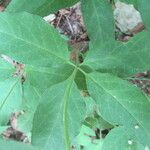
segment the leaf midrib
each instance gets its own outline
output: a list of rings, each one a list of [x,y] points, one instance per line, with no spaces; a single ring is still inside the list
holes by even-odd
[[[63,109],[63,124],[64,128],[65,142],[66,148],[67,150],[71,150],[71,144],[69,136],[68,125],[68,110],[67,112],[68,108],[68,102],[70,101],[68,101],[71,94],[71,90],[74,80],[75,76],[77,72],[77,66],[74,70],[74,71],[70,77],[70,84],[68,84],[64,94],[63,101],[64,102]]]
[[[2,34],[5,34],[9,36],[14,38],[15,39],[22,41],[30,45],[34,45],[33,46],[38,48],[39,49],[43,50],[56,57],[62,60],[68,64],[72,64],[70,62],[63,58],[59,56],[54,53],[53,53],[47,49],[40,46],[36,44],[30,42],[22,38],[15,36],[12,34],[5,32],[4,32],[0,30],[1,35]]]
[[[139,123],[146,133],[148,132],[146,131],[145,130],[145,129],[143,125],[143,123],[139,122],[132,114],[132,112],[131,114],[129,110],[128,112],[128,109],[122,104],[109,92],[102,86],[100,85],[91,77],[83,70],[80,68],[78,68],[85,76],[89,78],[98,86],[103,89],[103,90],[114,98],[126,111]]]
[[[0,107],[0,111],[1,111],[7,100],[7,99],[10,95],[13,90],[17,84],[19,80],[19,77],[12,87],[7,95],[4,99]]]
[[[142,123],[133,116],[131,112],[130,114],[130,110],[129,112],[128,109],[122,104],[117,100],[118,99],[114,97],[116,96],[114,96],[107,90],[102,86],[97,83],[94,79],[90,77],[93,82],[98,86],[103,89],[103,90],[114,98],[126,111],[138,122],[138,125],[139,123],[144,130],[145,130],[144,125],[143,127],[143,123]],[[89,77],[89,76],[88,75],[88,77]],[[147,131],[146,132],[147,134]]]

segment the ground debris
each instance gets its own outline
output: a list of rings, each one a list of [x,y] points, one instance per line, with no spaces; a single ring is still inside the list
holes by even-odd
[[[65,9],[59,10],[56,14],[56,18],[50,23],[53,25],[58,29],[60,33],[65,35],[68,36],[71,41],[81,42],[82,41],[89,41],[86,31],[83,21],[82,13],[81,12],[80,7],[80,3],[78,3],[72,7]]]
[[[16,113],[12,113],[11,117],[8,123],[8,125],[9,127],[4,131],[2,135],[4,139],[10,139],[18,141],[21,141],[25,143],[29,143],[30,142],[27,136],[22,132],[17,129],[17,118],[23,113],[21,112],[14,112]]]
[[[141,89],[143,92],[150,96],[150,71],[144,71],[146,72],[136,74],[133,78],[129,80],[131,82]]]

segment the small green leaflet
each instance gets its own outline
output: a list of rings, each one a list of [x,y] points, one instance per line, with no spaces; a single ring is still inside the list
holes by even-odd
[[[49,149],[58,150],[65,150],[63,149],[71,150],[71,145],[74,139],[78,134],[80,130],[81,126],[81,124],[84,120],[85,114],[85,104],[83,99],[80,95],[79,91],[76,86],[74,82],[74,80],[76,73],[76,69],[75,72],[65,81],[61,83],[55,85],[48,89],[43,95],[41,99],[41,102],[38,107],[35,114],[34,119],[32,133],[32,141],[33,145],[37,145],[41,147],[45,150]]]
[[[125,126],[132,135],[134,135],[134,138],[140,142],[145,145],[149,143],[150,137],[150,124],[149,120],[150,110],[150,102],[149,100],[138,88],[131,84],[117,77],[110,74],[106,74],[94,72],[86,76],[88,89],[91,96],[96,102],[97,106],[99,107],[100,115],[107,121],[115,125],[121,125]]]
[[[37,0],[39,1],[35,0],[12,0],[10,4],[8,6],[6,10],[6,11],[13,12],[19,12],[24,11],[35,14],[42,16],[45,16],[51,13],[54,13],[59,10],[63,8],[68,7],[72,5],[73,5],[79,1],[80,0]]]

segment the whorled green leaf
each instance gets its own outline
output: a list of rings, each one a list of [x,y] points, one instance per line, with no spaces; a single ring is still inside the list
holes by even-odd
[[[90,38],[91,44],[94,48],[95,50],[96,46],[96,45],[100,47],[108,42],[108,40],[113,41],[114,41],[115,37],[114,30],[114,22],[112,9],[110,4],[108,0],[83,0],[81,4],[81,6],[85,24],[88,32],[88,34]]]
[[[150,112],[150,102],[149,100],[138,88],[124,80],[121,79],[110,74],[96,73],[95,71],[94,73],[88,74],[86,78],[87,78],[87,83],[89,92],[91,96],[96,102],[98,107],[99,107],[100,115],[107,121],[113,124],[114,125],[122,125],[126,127],[132,138],[140,142],[145,145],[149,143],[150,137],[150,124],[149,120]]]
[[[51,13],[53,13],[59,10],[60,9],[71,6],[72,5],[78,2],[80,0],[37,0],[39,1],[35,0],[12,0],[10,4],[8,6],[6,10],[6,11],[13,12],[17,12],[26,11],[30,13],[36,14],[41,16],[45,16]]]
[[[150,27],[150,22],[149,11],[150,5],[149,0],[137,0],[137,3],[138,9],[140,12],[142,16],[142,19],[147,29],[149,29]]]
[[[119,128],[112,129],[109,133],[104,140],[101,150],[144,150],[144,146],[143,146],[140,144],[132,140],[126,131],[123,127],[117,127]]]
[[[71,145],[75,137],[79,133],[81,126],[82,121],[83,123],[85,112],[85,104],[83,99],[80,95],[79,91],[76,86],[74,82],[75,75],[75,71],[66,81],[60,83],[53,86],[46,91],[43,95],[41,99],[41,102],[38,107],[35,114],[34,119],[32,133],[32,142],[34,145],[38,145],[44,149],[63,150],[69,150],[71,149]]]
[[[135,36],[130,40],[128,42],[124,43],[119,42],[113,43],[114,46],[112,47],[109,45],[110,43],[106,46],[105,47],[104,45],[102,50],[97,44],[97,49],[91,49],[88,54],[83,64],[83,65],[87,65],[94,69],[99,71],[102,72],[109,72],[119,76],[124,77],[130,76],[135,74],[135,73],[144,71],[149,70],[150,66],[149,59],[150,61],[150,51],[149,46],[150,48],[149,40],[150,36],[148,32],[141,32]],[[108,50],[109,48],[109,51],[106,50]],[[108,49],[107,48],[108,45]]]
[[[12,142],[4,140],[0,140],[0,150],[41,150],[38,148],[34,147],[29,144],[27,144],[16,142],[10,141]]]
[[[42,92],[51,85],[58,82],[62,81],[68,77],[72,72],[73,68],[70,64],[69,59],[69,55],[67,43],[64,39],[62,39],[58,32],[41,18],[37,16],[26,13],[17,13],[13,14],[5,13],[1,13],[0,16],[1,21],[0,24],[0,53],[7,55],[12,58],[26,65],[27,78],[32,82],[30,83],[38,88],[40,92]],[[63,71],[66,70],[66,72]]]

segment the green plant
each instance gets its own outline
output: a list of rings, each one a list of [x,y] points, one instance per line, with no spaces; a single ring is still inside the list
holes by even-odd
[[[150,44],[149,40],[150,34],[150,19],[148,15],[150,6],[148,0],[137,0],[137,5],[141,14],[146,27],[146,30],[136,35],[127,43],[123,43],[115,40],[114,35],[114,25],[112,9],[110,3],[106,0],[83,0],[81,4],[85,23],[90,39],[90,43],[89,50],[83,63],[74,62],[70,61],[67,41],[63,39],[55,29],[44,21],[41,17],[32,14],[43,16],[55,11],[63,7],[74,4],[77,0],[72,1],[48,0],[42,0],[38,2],[34,0],[32,2],[28,1],[12,0],[6,11],[0,14],[0,53],[8,56],[14,59],[20,63],[13,63],[17,69],[15,69],[1,59],[0,61],[0,124],[2,128],[6,126],[12,112],[17,111],[24,110],[24,114],[18,120],[19,124],[18,129],[28,134],[30,131],[32,135],[31,140],[32,145],[39,147],[43,150],[53,149],[56,150],[70,150],[73,143],[80,150],[76,137],[79,133],[83,124],[89,127],[100,127],[100,129],[111,129],[108,135],[103,139],[98,140],[99,146],[97,149],[107,150],[116,149],[114,150],[129,149],[143,149],[150,146],[150,123],[149,119],[150,111],[150,99],[136,87],[126,80],[137,72],[145,71],[149,69],[150,52],[149,51]],[[25,144],[20,147],[20,144],[12,143],[9,145],[2,141],[1,147],[14,146],[14,148],[27,149]],[[96,107],[96,112],[98,117],[93,116],[93,111],[89,105]],[[23,10],[34,14],[26,13],[27,12],[13,13]],[[49,10],[49,4],[53,5]],[[89,147],[93,148],[92,142]]]

